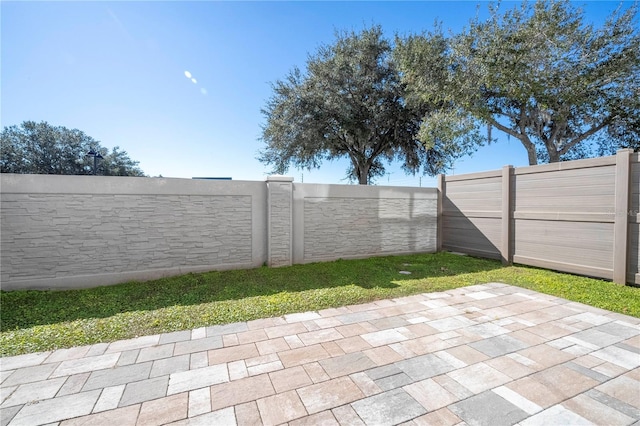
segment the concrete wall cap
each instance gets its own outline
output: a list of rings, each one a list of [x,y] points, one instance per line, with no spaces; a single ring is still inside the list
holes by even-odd
[[[281,175],[271,175],[267,177],[266,181],[269,182],[293,182],[294,178],[292,177]]]

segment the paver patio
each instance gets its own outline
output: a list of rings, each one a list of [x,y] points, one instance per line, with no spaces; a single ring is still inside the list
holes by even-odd
[[[628,425],[640,422],[640,319],[619,314],[500,283],[487,284],[333,309],[144,337],[115,342],[0,359],[0,403],[1,425],[217,425],[392,425],[498,425],[587,424]]]

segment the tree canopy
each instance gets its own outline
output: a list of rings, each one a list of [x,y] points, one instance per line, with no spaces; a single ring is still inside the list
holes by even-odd
[[[436,104],[416,98],[410,103],[407,98],[408,94],[394,58],[392,45],[383,37],[381,28],[377,26],[355,33],[337,34],[335,44],[323,46],[313,55],[309,56],[304,73],[296,67],[283,79],[272,84],[273,94],[262,111],[266,119],[261,138],[266,144],[259,157],[260,162],[273,165],[275,173],[284,173],[290,165],[307,169],[318,168],[323,161],[346,157],[351,163],[347,176],[361,184],[366,184],[384,174],[386,164],[399,160],[407,173],[415,173],[421,170],[432,175],[446,170],[453,159],[464,154],[466,146],[459,144],[457,139],[430,138],[426,145],[420,141],[432,132],[421,124],[425,115],[439,111]],[[468,133],[449,133],[469,140]]]
[[[433,71],[432,59],[427,55],[434,38],[442,43],[440,34],[411,36],[404,41],[403,70],[406,81],[423,96],[441,95],[478,120],[519,140],[527,150],[530,165],[606,154],[620,147],[638,148],[640,143],[640,40],[636,18],[637,6],[614,12],[599,29],[585,22],[584,12],[566,0],[556,1],[539,1],[533,4],[526,3],[502,13],[497,5],[490,6],[490,18],[483,21],[476,17],[466,30],[447,39],[446,55],[447,83],[444,88],[429,84]]]
[[[25,121],[19,126],[13,126],[5,127],[0,135],[0,172],[5,173],[57,174],[68,175],[84,175],[93,173],[94,158],[85,155],[92,150],[104,158],[97,161],[97,174],[107,176],[144,176],[143,172],[138,166],[139,162],[130,159],[127,153],[116,146],[110,152],[97,141],[80,130],[51,125],[46,122]]]

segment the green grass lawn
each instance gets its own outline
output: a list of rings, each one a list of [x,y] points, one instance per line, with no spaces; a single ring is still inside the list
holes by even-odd
[[[419,293],[439,291],[486,282],[502,282],[546,293],[624,314],[640,317],[640,289],[616,285],[610,282],[520,266],[504,267],[497,261],[443,253],[436,254],[380,257],[361,260],[342,260],[280,268],[265,268],[193,274],[145,282],[133,282],[112,286],[70,291],[17,291],[0,293],[0,355],[4,356],[111,341],[145,335],[194,328],[203,326],[277,316],[295,312],[309,311]],[[411,275],[399,274],[400,270],[411,271]]]

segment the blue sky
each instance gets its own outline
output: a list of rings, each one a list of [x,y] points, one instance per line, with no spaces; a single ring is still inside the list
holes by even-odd
[[[0,5],[1,21],[1,127],[17,125],[26,120],[39,121],[81,130],[108,148],[119,146],[135,159],[147,175],[189,178],[195,176],[231,177],[235,180],[264,180],[270,169],[255,159],[263,144],[259,139],[264,118],[260,111],[271,94],[270,82],[283,78],[295,65],[304,70],[307,54],[313,54],[320,45],[333,43],[335,30],[356,30],[379,23],[390,40],[396,34],[418,33],[431,27],[437,18],[446,30],[459,31],[477,13],[486,14],[487,2],[450,1],[374,2],[212,2],[119,1],[115,2],[35,2],[1,1]],[[454,174],[496,169],[508,164],[523,166],[527,165],[526,152],[519,142],[499,136],[501,140],[456,163]],[[344,183],[347,160],[324,163],[320,170],[306,171],[290,169],[288,174],[298,182],[321,183]],[[388,175],[378,180],[380,185],[435,186],[435,178],[406,175],[396,163],[388,168]],[[599,25],[620,3],[616,1],[582,2],[588,19]],[[514,7],[520,2],[503,2],[504,7]]]

